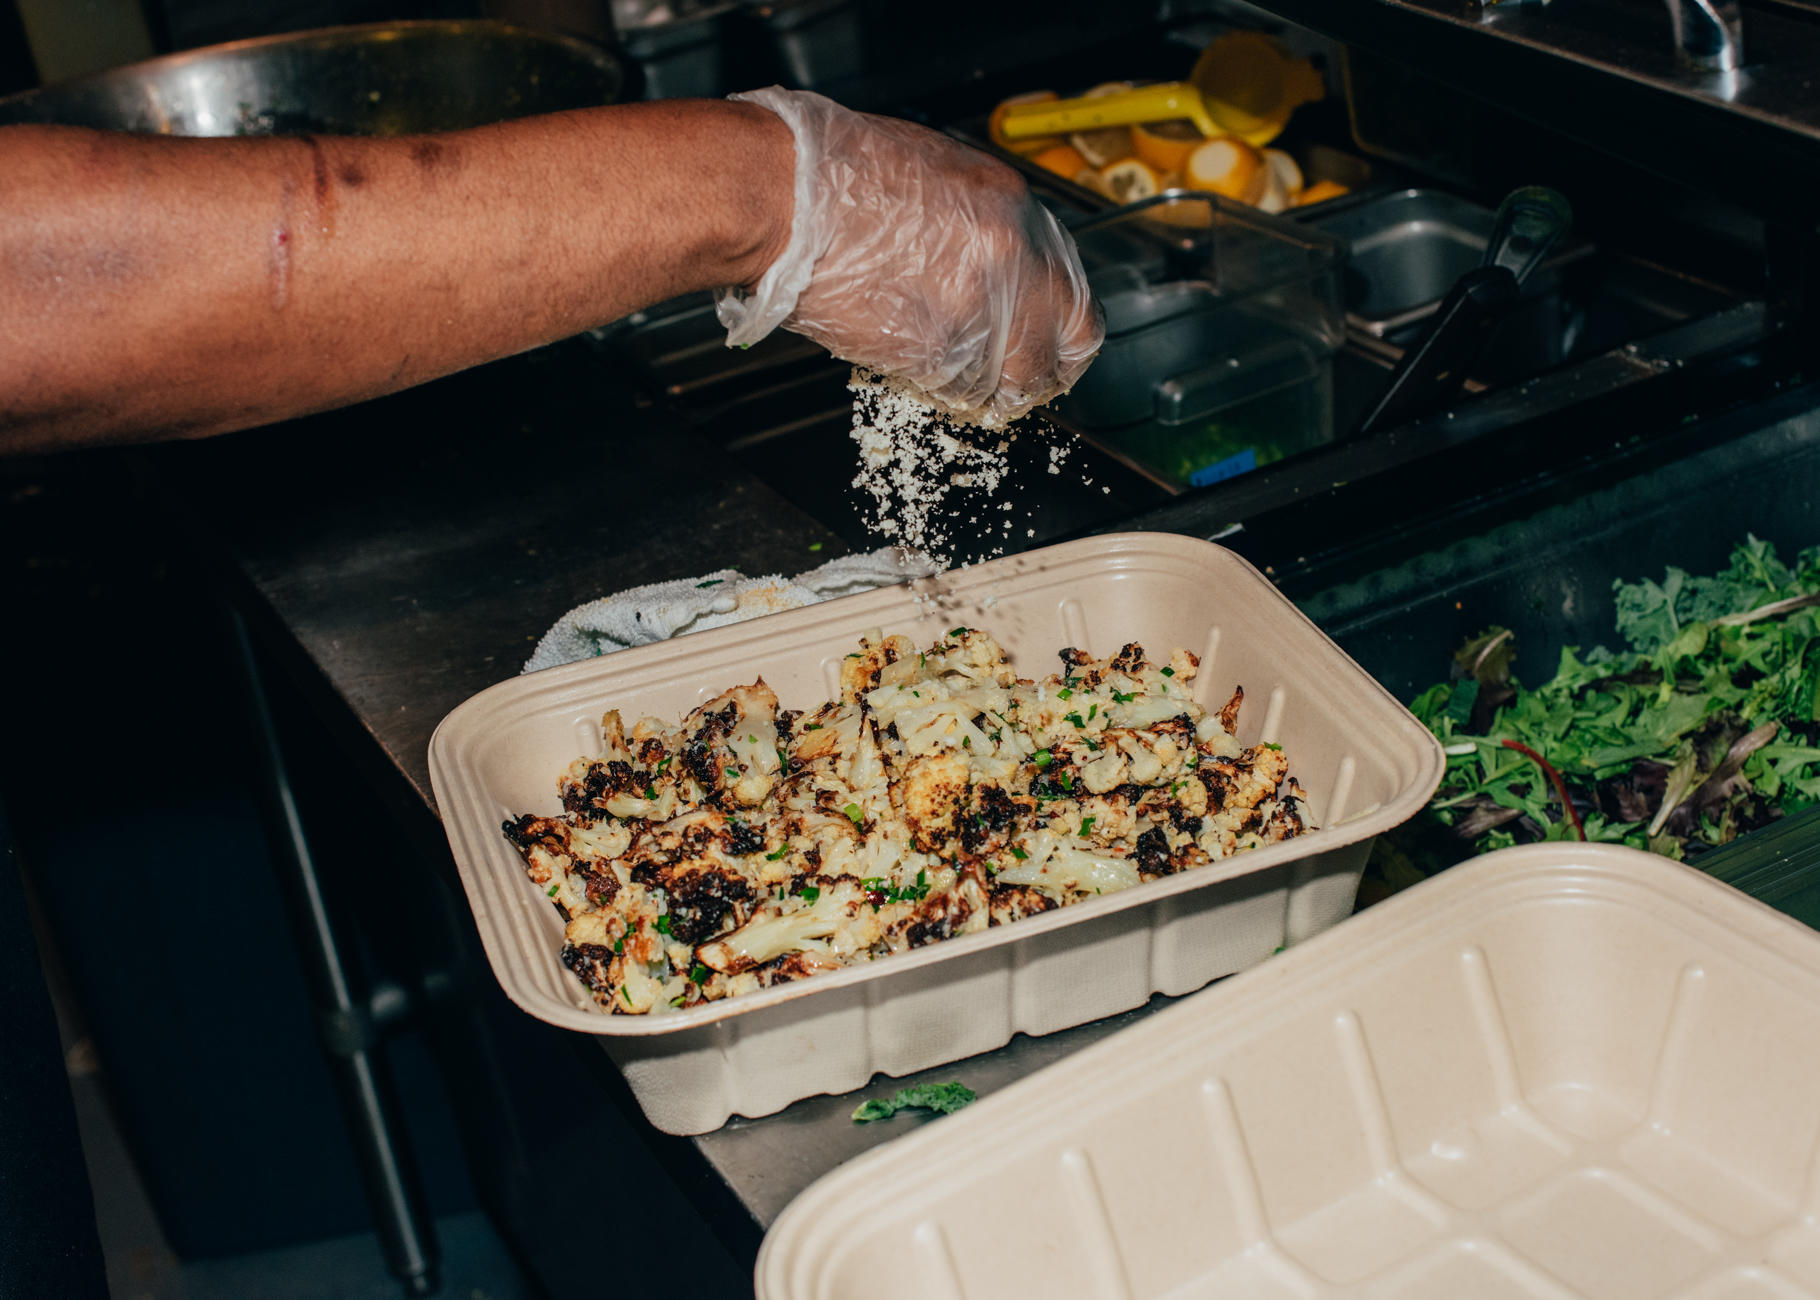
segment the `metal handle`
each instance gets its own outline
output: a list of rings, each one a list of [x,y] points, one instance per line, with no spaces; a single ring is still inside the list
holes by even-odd
[[[1737,0],[1667,0],[1678,56],[1684,62],[1705,70],[1716,71],[1734,71],[1744,63],[1744,50],[1741,7]]]

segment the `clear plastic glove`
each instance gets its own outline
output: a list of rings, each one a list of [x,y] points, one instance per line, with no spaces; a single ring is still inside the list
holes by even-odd
[[[856,113],[818,95],[773,87],[732,96],[773,110],[791,127],[795,143],[795,203],[789,244],[752,289],[722,289],[716,303],[730,346],[749,346],[780,326],[811,338],[838,357],[911,382],[942,405],[987,425],[1001,425],[1069,389],[1097,352],[1104,338],[1103,315],[1091,294],[1073,241],[1012,169],[935,131],[905,121]]]

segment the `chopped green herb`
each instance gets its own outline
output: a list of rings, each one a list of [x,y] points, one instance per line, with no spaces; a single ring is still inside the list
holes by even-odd
[[[805,732],[823,729],[823,724],[817,723],[806,724],[803,728]]]
[[[748,743],[756,744],[756,736],[749,734],[747,738]]]
[[[658,793],[654,784],[648,784],[644,793],[644,798],[648,801],[655,801],[658,797]]]
[[[686,1000],[686,994],[680,994],[670,1000],[669,1005],[676,1008],[680,1008]]]
[[[853,652],[846,655],[846,658],[851,659],[858,659],[863,657],[861,653],[857,652]]]
[[[703,588],[707,588],[715,585],[719,585],[725,580],[719,579],[709,579],[696,584],[698,589]]]
[[[971,740],[970,736],[963,736],[962,743],[962,748],[970,750],[971,744]]]
[[[1097,714],[1097,702],[1091,706],[1086,720],[1091,721]]]
[[[1040,771],[1049,767],[1053,759],[1052,752],[1047,749],[1042,749],[1035,752],[1031,757],[1031,761]]]
[[[991,739],[995,746],[1001,742],[1002,736],[1002,730],[995,730],[991,735]]]
[[[1168,666],[1164,666],[1160,670],[1162,676],[1167,677],[1172,677],[1175,675],[1172,667]]]
[[[1185,762],[1185,766],[1189,771],[1198,768],[1200,757],[1198,751],[1192,751]]]
[[[666,913],[658,916],[654,922],[654,928],[659,932],[668,935],[673,934],[669,915]]]
[[[667,755],[661,759],[654,769],[657,774],[662,774],[670,764],[672,760],[672,756]]]
[[[1281,744],[1272,742],[1265,742],[1263,746],[1273,751],[1281,752],[1282,748]]]
[[[824,543],[819,541],[809,545],[808,549],[812,552],[820,552],[824,547]]]
[[[889,1118],[901,1110],[916,1108],[926,1109],[942,1114],[952,1114],[975,1100],[978,1094],[956,1081],[943,1084],[925,1084],[902,1088],[890,1097],[868,1099],[855,1108],[851,1116],[855,1123],[872,1122]]]
[[[1014,857],[1019,861],[1027,860],[1029,856],[1027,852],[1020,846],[1014,844],[1010,846],[1010,851]]]
[[[561,886],[560,881],[552,884],[546,892],[547,897],[554,898],[560,892]]]
[[[705,985],[713,973],[703,963],[696,961],[689,972],[689,980],[698,985]]]
[[[767,861],[776,861],[782,859],[788,852],[788,845],[785,845],[773,852],[766,855]]]
[[[926,657],[923,652],[919,652],[919,667],[926,667]]]
[[[913,696],[920,699],[920,691],[913,690],[912,692]]]
[[[730,766],[724,769],[724,774],[727,780],[737,780],[739,776],[739,768]]]
[[[1089,837],[1092,828],[1096,820],[1095,816],[1089,815],[1082,819],[1079,833],[1080,837],[1085,838]]]
[[[1112,695],[1115,703],[1122,704],[1130,703],[1135,697],[1135,692],[1125,693],[1114,691]]]
[[[811,904],[815,903],[819,897],[820,891],[819,887],[813,886],[803,886],[799,891],[801,897],[807,902]]]
[[[621,996],[627,1007],[631,1007],[633,1004],[628,990],[622,985],[620,992]]]
[[[861,825],[864,820],[863,809],[856,803],[848,803],[842,810],[847,817],[856,825]]]
[[[1058,690],[1057,694],[1058,698],[1066,701],[1072,698],[1073,691],[1066,687]]]
[[[951,637],[959,638],[965,635],[969,630],[966,626],[961,626],[950,630],[947,635]]]
[[[1073,783],[1072,774],[1064,769],[1057,775],[1056,780],[1064,790],[1071,790]]]
[[[613,944],[613,951],[617,954],[622,953],[625,935],[621,935]]]

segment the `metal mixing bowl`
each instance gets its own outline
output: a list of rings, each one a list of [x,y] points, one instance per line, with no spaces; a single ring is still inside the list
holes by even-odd
[[[451,130],[549,111],[610,103],[619,95],[624,78],[615,55],[585,40],[491,21],[435,20],[346,26],[253,39],[186,51],[0,99],[0,124],[38,122],[187,136],[228,136],[300,133],[390,135]]]

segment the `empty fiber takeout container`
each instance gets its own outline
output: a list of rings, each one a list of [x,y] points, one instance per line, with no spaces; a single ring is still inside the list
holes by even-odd
[[[1504,850],[1431,879],[1294,951],[1188,1000],[826,1176],[784,1210],[761,1249],[756,1275],[759,1300],[1148,1297],[1365,1297],[1394,1300],[1705,1300],[1820,1296],[1820,935],[1688,867],[1620,846],[1551,844]]]
[[[1001,1046],[1016,1032],[1044,1034],[1133,1008],[1157,992],[1184,994],[1326,928],[1349,914],[1372,837],[1417,812],[1438,783],[1445,762],[1433,737],[1239,556],[1213,544],[1173,535],[1125,533],[1048,547],[910,585],[875,591],[517,678],[487,689],[451,712],[431,739],[430,768],[438,805],[487,956],[506,993],[526,1011],[552,1024],[599,1035],[653,1124],[674,1134],[710,1131],[732,1115],[763,1116],[805,1096],[856,1089],[878,1072],[902,1075]],[[601,713],[673,719],[730,686],[763,676],[787,708],[812,708],[836,695],[841,659],[870,628],[931,642],[959,623],[995,634],[1025,677],[1052,673],[1065,645],[1104,655],[1134,640],[1160,656],[1180,645],[1202,656],[1195,698],[1217,710],[1237,683],[1247,691],[1238,736],[1284,745],[1318,831],[1161,881],[841,971],[666,1015],[614,1016],[599,1010],[559,959],[563,924],[498,829],[510,814],[559,811],[556,779],[577,755],[598,752]]]

